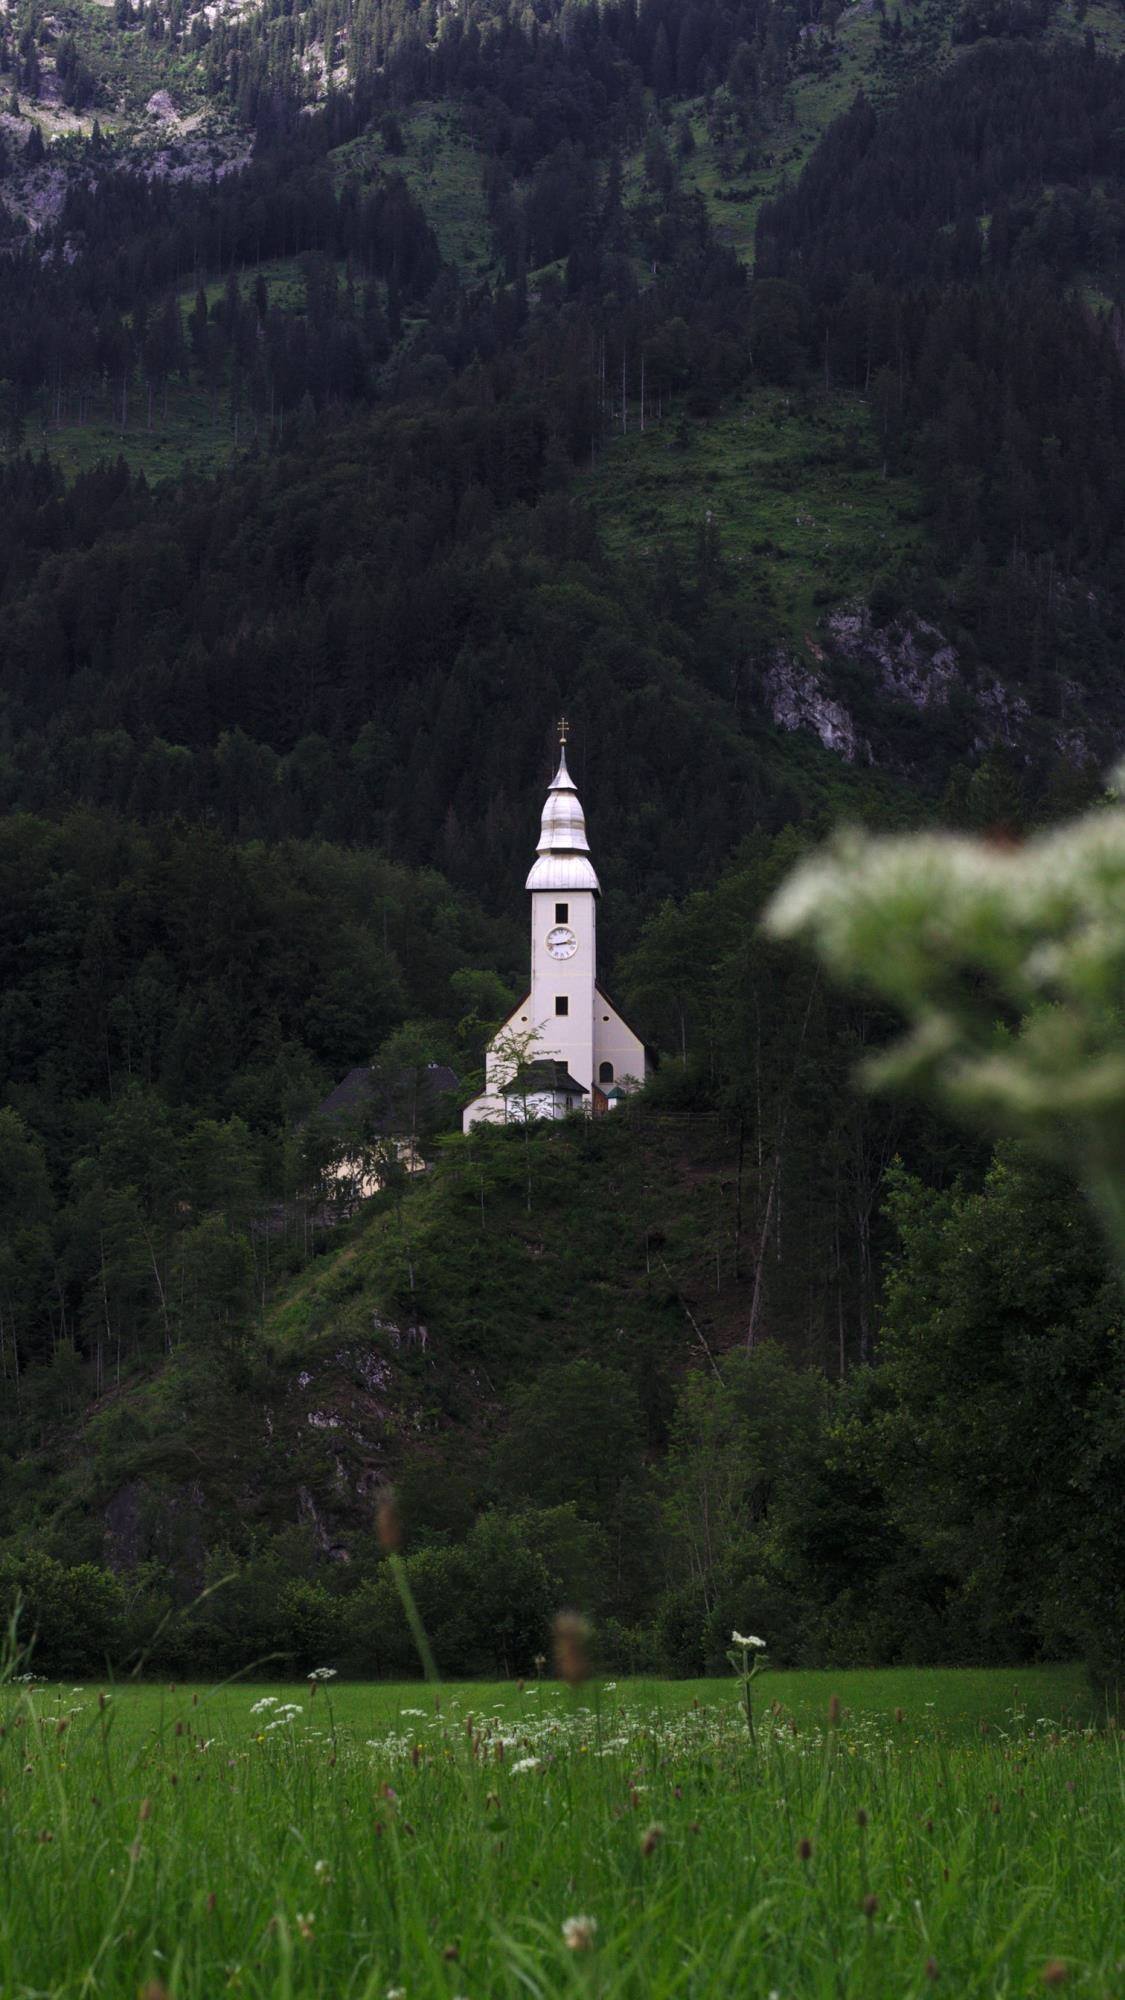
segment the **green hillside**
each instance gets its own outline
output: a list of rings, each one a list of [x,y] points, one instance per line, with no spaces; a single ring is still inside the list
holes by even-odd
[[[263,1315],[244,1358],[233,1354],[217,1387],[212,1366],[188,1353],[146,1378],[135,1373],[59,1451],[57,1482],[45,1487],[37,1515],[46,1546],[100,1560],[123,1491],[154,1539],[138,1555],[162,1553],[166,1524],[200,1474],[204,1500],[196,1531],[210,1543],[233,1518],[277,1532],[289,1523],[297,1484],[336,1543],[371,1536],[371,1493],[410,1474],[490,1488],[489,1452],[510,1394],[551,1362],[577,1361],[593,1353],[638,1383],[647,1375],[656,1430],[665,1422],[672,1385],[706,1341],[720,1353],[739,1335],[749,1304],[748,1274],[735,1271],[734,1133],[725,1120],[671,1120],[445,1140],[436,1171],[422,1186],[380,1200],[285,1287]]]
[[[1104,1682],[1120,1655],[1112,1486],[1119,1307],[1097,1238],[1063,1179],[852,1087],[894,1024],[868,997],[843,1003],[797,953],[762,940],[762,906],[794,861],[844,817],[878,828],[950,825],[1006,844],[1096,798],[1124,733],[1125,79],[1115,10],[1020,0],[794,10],[763,0],[419,10],[398,0],[42,10],[24,0],[0,24],[0,1607],[26,1600],[49,1648],[68,1628],[102,1632],[104,1657],[200,1674],[331,1645],[349,1662],[385,1627],[387,1672],[411,1666],[374,1518],[393,1485],[426,1614],[473,1602],[475,1621],[440,1627],[451,1667],[492,1672],[512,1595],[587,1605],[611,1661],[704,1672],[753,1603],[785,1659],[1030,1661],[1084,1653]],[[467,1096],[526,971],[525,878],[563,712],[600,879],[599,971],[663,1066],[627,1117],[461,1138],[452,1106],[416,1134],[428,1171],[339,1220],[317,1104],[354,1067],[386,1083],[448,1065]]]
[[[76,1423],[46,1425],[47,1383],[38,1401],[41,1441],[10,1469],[3,1505],[19,1529],[0,1565],[0,1587],[25,1589],[41,1626],[44,1664],[78,1657],[66,1607],[88,1603],[103,1645],[182,1675],[197,1660],[324,1657],[409,1673],[413,1648],[374,1532],[377,1504],[393,1484],[413,1583],[446,1671],[504,1665],[511,1591],[566,1597],[596,1614],[606,1662],[697,1672],[718,1663],[738,1602],[753,1602],[779,1660],[1034,1658],[1072,1651],[1076,1632],[1099,1663],[1107,1641],[1099,1582],[1114,1543],[1116,1514],[1088,1515],[1080,1496],[1092,1467],[1120,1445],[1102,1398],[1101,1340],[1110,1340],[1117,1294],[1104,1278],[1097,1234],[1059,1179],[1009,1157],[974,1196],[901,1191],[903,1241],[881,1372],[839,1373],[830,1291],[810,1319],[808,1237],[791,1239],[787,1278],[770,1277],[760,1309],[762,1187],[730,1118],[674,1115],[651,1106],[628,1118],[451,1139],[424,1184],[386,1194],[275,1297],[250,1336],[214,1335],[127,1377]],[[1028,1361],[1047,1332],[1069,1359],[1046,1432]],[[999,1548],[981,1543],[982,1520],[1020,1487],[1030,1462],[1040,1489]],[[984,1424],[950,1444],[947,1403],[971,1376]],[[1052,1439],[1074,1423],[1090,1426],[1076,1489]],[[1021,1466],[989,1456],[990,1422],[1004,1422]],[[1060,1284],[1076,1314],[1077,1338],[1052,1320]],[[939,1243],[946,1274],[935,1292],[929,1262]],[[805,1327],[787,1353],[768,1333]],[[986,1324],[1005,1328],[998,1349],[980,1342]],[[53,1392],[74,1393],[58,1369]]]

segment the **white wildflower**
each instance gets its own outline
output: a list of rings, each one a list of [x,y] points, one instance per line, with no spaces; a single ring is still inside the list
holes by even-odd
[[[322,1667],[310,1671],[306,1678],[311,1681],[325,1682],[337,1676],[338,1669],[327,1667]]]
[[[585,1951],[593,1946],[598,1926],[597,1919],[592,1916],[579,1914],[568,1917],[563,1921],[561,1928],[564,1941],[568,1949],[575,1951]]]
[[[541,1768],[541,1760],[533,1756],[521,1759],[512,1764],[510,1768],[511,1775],[517,1775]]]
[[[759,1650],[764,1650],[766,1646],[765,1640],[755,1635],[743,1635],[736,1631],[732,1631],[732,1642],[737,1646]]]
[[[267,1695],[251,1705],[250,1714],[255,1715],[265,1712],[277,1706],[279,1698]]]

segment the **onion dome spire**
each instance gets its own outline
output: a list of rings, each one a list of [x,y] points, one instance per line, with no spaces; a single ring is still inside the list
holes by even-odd
[[[560,758],[543,811],[536,859],[524,884],[528,890],[591,890],[599,894],[600,885],[590,858],[583,810],[566,763],[566,742],[570,731],[565,716],[559,722]]]

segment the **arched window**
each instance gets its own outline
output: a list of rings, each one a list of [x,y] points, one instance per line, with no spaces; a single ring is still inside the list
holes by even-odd
[[[608,1061],[603,1061],[599,1067],[599,1083],[604,1085],[614,1082],[614,1071],[613,1064]]]

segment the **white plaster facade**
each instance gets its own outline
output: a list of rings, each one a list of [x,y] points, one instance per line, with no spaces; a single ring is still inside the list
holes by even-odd
[[[561,1117],[576,1101],[592,1114],[609,1109],[605,1094],[613,1086],[624,1092],[641,1087],[647,1070],[645,1046],[597,985],[596,908],[600,887],[590,856],[583,811],[566,764],[565,741],[543,811],[537,857],[526,880],[531,902],[530,991],[504,1023],[486,1053],[486,1090],[463,1111],[463,1129],[482,1122],[503,1122],[527,1115]],[[551,1090],[504,1098],[503,1088],[526,1064],[558,1061],[583,1092],[581,1099]]]

